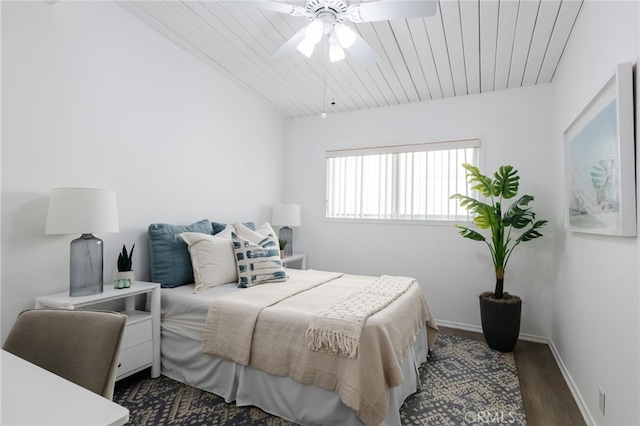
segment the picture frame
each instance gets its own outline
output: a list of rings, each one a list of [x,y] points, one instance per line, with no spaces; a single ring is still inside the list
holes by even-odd
[[[566,184],[565,229],[578,232],[617,236],[636,236],[636,205],[633,95],[633,67],[631,63],[625,63],[617,66],[615,71],[600,90],[569,126],[564,133],[566,169]]]

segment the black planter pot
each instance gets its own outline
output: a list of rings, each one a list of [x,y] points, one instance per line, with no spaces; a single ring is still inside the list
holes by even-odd
[[[508,302],[504,299],[498,300],[485,297],[482,294],[479,299],[480,303],[481,321],[484,335],[487,343],[490,348],[503,352],[509,352],[513,351],[518,339],[520,327],[521,311],[522,303],[520,299],[510,300]]]

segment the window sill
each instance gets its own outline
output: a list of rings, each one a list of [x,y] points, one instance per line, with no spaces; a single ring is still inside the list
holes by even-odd
[[[465,226],[469,226],[474,223],[471,221],[461,220],[457,221],[451,220],[415,220],[393,219],[368,219],[334,218],[327,218],[323,218],[323,222],[328,223],[338,223],[361,224],[403,225],[418,226],[448,226],[453,227],[457,224]]]

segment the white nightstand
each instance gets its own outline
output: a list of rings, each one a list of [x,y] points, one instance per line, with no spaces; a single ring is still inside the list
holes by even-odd
[[[116,380],[120,380],[145,368],[151,367],[151,377],[156,378],[160,376],[160,284],[136,281],[127,289],[114,289],[111,284],[105,284],[103,293],[88,296],[72,297],[66,292],[35,298],[35,308],[76,309],[86,308],[92,305],[109,301],[125,299],[125,313],[128,318],[121,345],[120,366]],[[135,295],[146,294],[149,311],[135,311]]]
[[[287,265],[290,263],[295,262],[300,262],[300,268],[298,269],[306,270],[306,255],[302,254],[295,254],[295,253],[290,256],[285,256],[285,257],[281,259],[284,266],[287,267],[292,267]]]

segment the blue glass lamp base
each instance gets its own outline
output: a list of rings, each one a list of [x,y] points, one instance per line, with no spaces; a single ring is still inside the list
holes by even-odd
[[[285,246],[284,251],[284,255],[287,256],[292,256],[293,252],[293,239],[292,228],[291,228],[287,226],[283,226],[279,231],[279,239],[284,239],[288,241],[288,244]]]
[[[71,242],[70,262],[70,296],[74,297],[98,294],[103,292],[103,241],[95,237],[91,234],[83,234],[80,238],[76,239]]]

